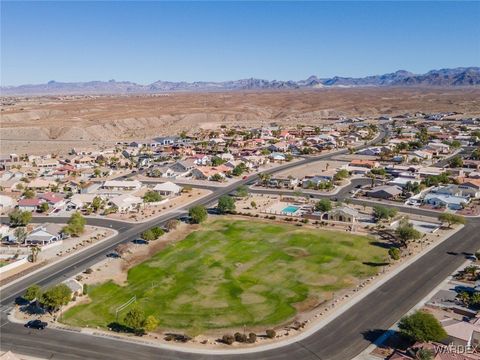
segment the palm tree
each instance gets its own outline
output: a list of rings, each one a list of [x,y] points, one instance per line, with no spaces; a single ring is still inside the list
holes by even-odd
[[[31,252],[31,258],[33,263],[35,263],[37,260],[38,253],[41,251],[41,248],[36,245],[30,248]]]
[[[470,296],[466,291],[462,291],[464,292],[459,293],[457,297],[462,303],[468,306],[470,302]]]

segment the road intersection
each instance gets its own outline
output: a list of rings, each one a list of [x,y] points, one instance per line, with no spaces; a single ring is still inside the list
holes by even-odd
[[[130,342],[107,337],[93,336],[79,332],[50,329],[32,334],[32,330],[27,329],[20,325],[9,322],[6,316],[6,312],[16,297],[20,296],[29,285],[36,283],[42,286],[48,286],[59,282],[80,272],[101,260],[120,243],[132,240],[142,231],[187,213],[187,206],[173,213],[168,213],[148,222],[135,224],[96,218],[88,218],[88,224],[96,226],[111,227],[119,232],[119,234],[34,274],[3,289],[0,302],[0,314],[1,350],[45,358],[58,359],[129,359],[134,358],[138,360],[155,358],[168,359],[223,359],[322,359],[343,360],[352,358],[362,351],[452,272],[465,261],[465,254],[477,251],[480,246],[480,218],[470,218],[464,228],[437,246],[316,332],[305,339],[270,350],[238,354],[203,354],[188,352],[187,348],[180,351],[149,346],[136,342]],[[220,196],[231,193],[240,185],[249,185],[258,180],[258,175],[253,175],[228,186],[218,188],[210,194],[188,205],[190,207],[198,204],[209,205],[216,202]],[[268,171],[273,173],[311,162],[326,159],[348,151],[343,150],[338,152],[308,158],[292,163],[285,164]],[[358,183],[355,181],[335,196],[341,199]],[[421,215],[434,216],[432,211],[412,208],[408,211]],[[34,218],[39,221],[66,222],[64,217]],[[387,135],[383,127],[374,142],[379,141]]]

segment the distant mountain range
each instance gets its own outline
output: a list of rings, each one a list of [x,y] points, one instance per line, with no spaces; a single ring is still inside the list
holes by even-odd
[[[352,87],[373,86],[377,87],[394,86],[440,87],[463,86],[480,86],[480,67],[463,67],[451,69],[432,70],[424,74],[415,74],[402,70],[387,74],[370,76],[359,78],[342,77],[322,78],[311,76],[305,80],[295,81],[264,80],[254,78],[220,82],[172,82],[160,80],[148,85],[143,85],[127,81],[118,82],[114,80],[67,83],[52,81],[45,84],[10,86],[0,88],[1,95],[49,95],[98,94],[149,94],[180,91],[214,91],[247,90],[294,89],[310,89],[328,87]]]

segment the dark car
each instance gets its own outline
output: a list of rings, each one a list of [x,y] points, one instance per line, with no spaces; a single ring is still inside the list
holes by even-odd
[[[111,258],[121,258],[121,257],[118,253],[114,252],[110,253],[109,252],[106,256],[106,257]]]
[[[38,320],[32,320],[26,323],[25,326],[25,327],[29,328],[38,329],[42,330],[46,328],[48,324],[47,323],[37,319]]]
[[[144,245],[148,244],[148,241],[147,241],[143,239],[134,239],[132,242],[132,243],[137,244]]]

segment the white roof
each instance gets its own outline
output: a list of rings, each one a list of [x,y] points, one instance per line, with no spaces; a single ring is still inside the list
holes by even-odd
[[[125,195],[120,195],[112,198],[110,201],[119,208],[129,207],[129,206],[143,203],[143,201],[140,197],[134,196],[127,194],[123,194]]]
[[[389,184],[395,185],[399,184],[400,185],[405,185],[409,182],[414,183],[420,183],[420,181],[418,179],[402,177],[397,177],[389,182]]]
[[[0,206],[6,207],[11,206],[14,204],[14,199],[8,196],[4,195],[0,195]]]
[[[166,182],[164,183],[156,184],[153,190],[157,191],[161,191],[177,193],[181,191],[182,189],[182,187],[181,187],[176,184],[172,182]]]
[[[135,187],[137,188],[141,187],[142,183],[140,181],[136,180],[128,180],[130,181],[124,180],[125,181],[119,180],[108,180],[104,182],[104,187]]]

